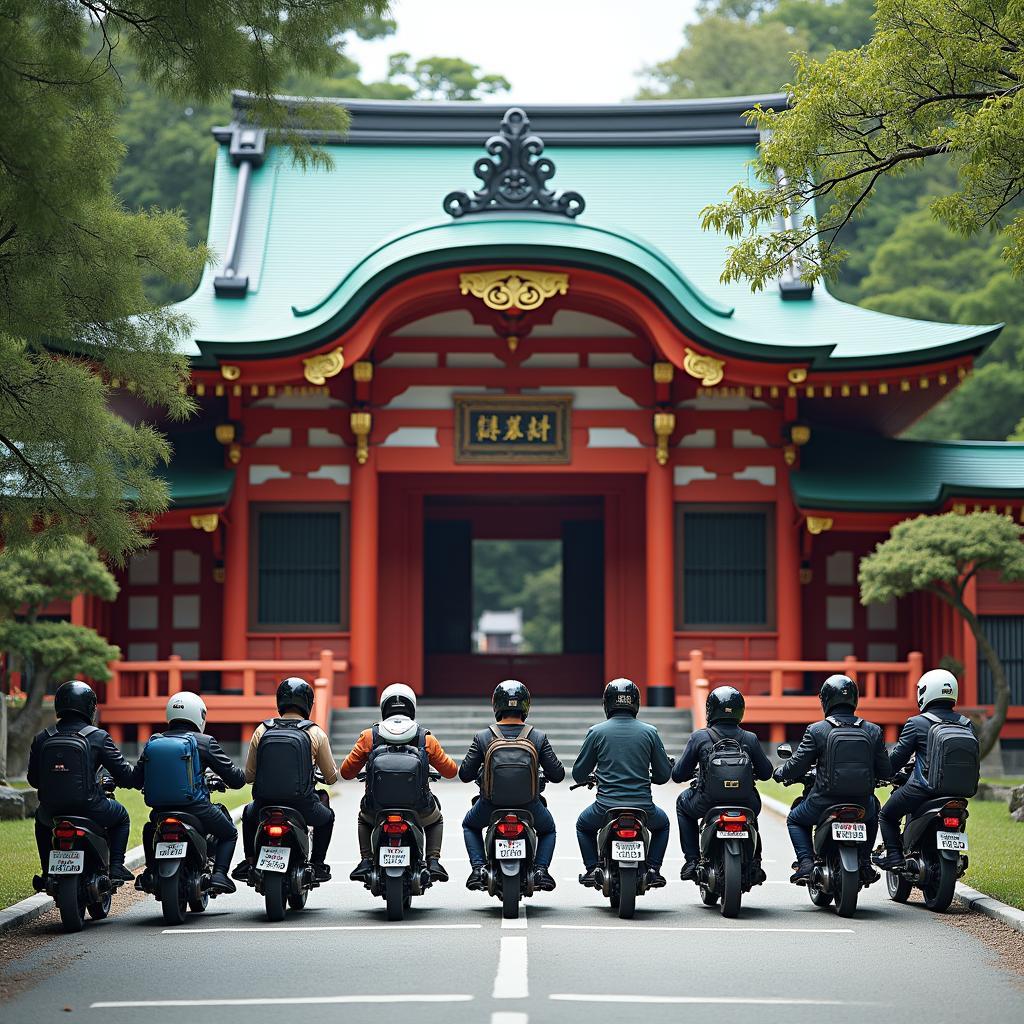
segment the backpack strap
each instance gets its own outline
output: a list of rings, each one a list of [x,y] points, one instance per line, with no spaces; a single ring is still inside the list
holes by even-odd
[[[268,730],[277,727],[277,720],[273,718],[269,718],[271,719],[264,720],[262,724],[266,730]]]
[[[712,726],[707,726],[706,730],[714,743],[717,744],[722,738],[721,733]]]
[[[380,738],[378,725],[374,724],[371,728],[371,740],[372,744],[371,749],[376,749],[382,742]]]
[[[964,727],[971,727],[972,725],[970,718],[964,715],[960,715],[959,720],[959,724]]]
[[[93,733],[99,731],[97,727],[90,724],[88,724],[78,729],[78,735],[81,737],[87,737]]]
[[[418,727],[417,736],[417,745],[420,750],[425,753],[426,751],[426,739],[429,734],[429,732],[421,727]]]
[[[525,724],[522,730],[516,738],[516,742],[517,741],[527,740],[529,736],[533,729],[532,725]]]
[[[504,740],[504,736],[496,722],[489,726],[489,730],[494,736],[496,738],[500,740]]]
[[[303,731],[308,730],[317,724],[311,720],[304,719],[295,724],[295,727]]]
[[[864,720],[857,717],[850,723],[843,723],[841,722],[833,716],[826,716],[825,721],[835,728],[848,727],[860,727],[864,724]]]
[[[933,724],[941,724],[944,720],[934,713],[925,711],[922,715],[926,719]]]
[[[57,734],[57,729],[56,725],[46,728],[45,733],[47,737],[51,738]]]

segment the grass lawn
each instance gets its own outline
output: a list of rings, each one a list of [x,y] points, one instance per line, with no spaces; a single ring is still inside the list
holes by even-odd
[[[968,834],[970,847],[968,871],[962,880],[968,885],[1013,906],[1024,909],[1024,823],[1019,823],[1010,818],[1006,802],[973,801],[969,804]],[[763,795],[770,796],[789,804],[801,793],[800,786],[784,787],[780,784],[770,781],[758,783],[758,788]],[[891,793],[887,786],[876,791],[879,800],[884,802]]]
[[[38,872],[38,858],[34,837],[33,819],[0,822],[0,909],[33,894],[31,883],[32,876]],[[149,809],[145,806],[141,792],[132,790],[118,790],[114,796],[128,809],[131,819],[130,848],[140,844],[142,828],[148,817]],[[250,799],[250,790],[248,786],[240,790],[214,794],[215,800],[232,809]]]

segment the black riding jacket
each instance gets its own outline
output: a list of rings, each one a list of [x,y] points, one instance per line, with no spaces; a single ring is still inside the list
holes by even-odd
[[[495,737],[489,728],[476,734],[459,768],[459,779],[464,782],[480,781],[486,750],[490,743]],[[553,783],[560,783],[565,777],[565,769],[559,760],[544,733],[534,727],[527,738],[537,750],[539,765],[547,780]],[[526,723],[518,721],[512,722],[498,722],[499,729],[507,740],[518,736]]]
[[[826,720],[812,723],[807,727],[799,745],[791,758],[783,763],[779,772],[781,779],[788,782],[796,781],[819,764],[824,756],[827,739],[833,728]],[[883,780],[890,777],[890,765],[881,728],[875,724],[865,721],[861,727],[874,739],[875,780]],[[842,706],[832,712],[830,716],[843,724],[852,724],[857,716],[852,708]],[[815,780],[814,793],[827,794],[824,778],[820,774]]]
[[[766,780],[772,777],[773,766],[765,754],[755,734],[742,729],[739,724],[727,719],[713,724],[712,728],[719,734],[719,738],[736,739],[747,752],[751,759],[755,779]],[[674,782],[685,782],[696,775],[700,766],[702,755],[717,742],[708,727],[698,730],[691,735],[684,751],[673,767],[672,778]]]
[[[88,742],[92,756],[93,770],[91,779],[86,782],[92,792],[91,801],[103,799],[105,795],[95,779],[96,772],[102,767],[109,772],[119,788],[133,788],[133,769],[107,732],[94,726],[89,734],[83,738]],[[39,758],[42,745],[48,737],[48,730],[42,730],[34,737],[30,749],[27,773],[28,785],[38,789],[40,784],[39,767]],[[77,716],[68,716],[57,721],[56,729],[58,734],[68,734],[77,733],[89,723]],[[41,794],[40,800],[45,803],[45,797]]]
[[[161,731],[161,735],[176,736],[194,735],[198,743],[200,763],[203,769],[211,769],[231,789],[241,789],[245,784],[245,774],[225,753],[219,743],[213,736],[198,732],[185,725],[176,725],[172,723],[165,729]],[[133,785],[140,790],[144,787],[146,766],[145,758],[140,758],[133,772]]]
[[[926,755],[929,731],[933,723],[922,714],[912,717],[906,722],[895,745],[889,755],[890,772],[894,776],[907,765],[911,758],[916,756],[915,778],[922,783],[927,777],[928,766]],[[954,708],[952,701],[933,702],[926,710],[944,721],[958,722],[962,716]]]

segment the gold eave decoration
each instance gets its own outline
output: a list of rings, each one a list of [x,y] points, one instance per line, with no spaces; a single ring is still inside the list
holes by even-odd
[[[699,380],[704,387],[712,387],[720,383],[724,377],[725,361],[686,348],[683,369],[689,375]]]
[[[811,535],[818,535],[831,529],[833,525],[833,517],[807,516],[806,523],[808,531]]]
[[[676,418],[673,412],[658,411],[653,416],[653,426],[657,441],[656,448],[656,459],[659,466],[665,466],[669,460],[669,441],[676,424]]]
[[[190,516],[190,520],[191,526],[195,529],[207,533],[212,533],[217,530],[219,523],[219,515],[215,511],[214,513],[194,514]]]
[[[799,367],[790,369],[787,373],[787,379],[790,384],[803,384],[807,379],[808,373],[806,368]]]
[[[569,287],[569,275],[565,273],[504,269],[460,274],[459,285],[461,294],[477,296],[488,308],[498,311],[513,309],[528,311],[538,309],[550,297],[567,294]]]
[[[310,383],[316,385],[324,385],[327,379],[339,375],[345,364],[343,347],[339,346],[334,350],[303,359],[303,373],[306,380]]]
[[[237,381],[241,375],[241,368],[235,365],[221,365],[220,371],[223,378],[228,381]]]

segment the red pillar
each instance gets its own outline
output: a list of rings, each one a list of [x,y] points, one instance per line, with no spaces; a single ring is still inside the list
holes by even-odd
[[[231,501],[226,511],[225,580],[223,587],[223,606],[222,655],[225,660],[245,659],[248,655],[247,642],[249,594],[249,532],[248,469],[244,460],[237,468]]]
[[[784,470],[777,494],[775,531],[776,551],[776,623],[778,634],[778,660],[800,660],[802,656],[802,630],[800,568],[800,527],[796,520],[796,515],[789,484],[788,474]]]
[[[378,550],[379,519],[378,478],[373,449],[363,466],[353,465],[351,490],[350,579],[351,678],[350,703],[355,706],[368,706],[376,703],[377,671]]]
[[[674,706],[675,673],[674,668],[674,558],[672,469],[668,466],[658,466],[652,457],[646,476],[646,539],[647,703],[661,703]],[[663,688],[652,692],[651,687]]]

